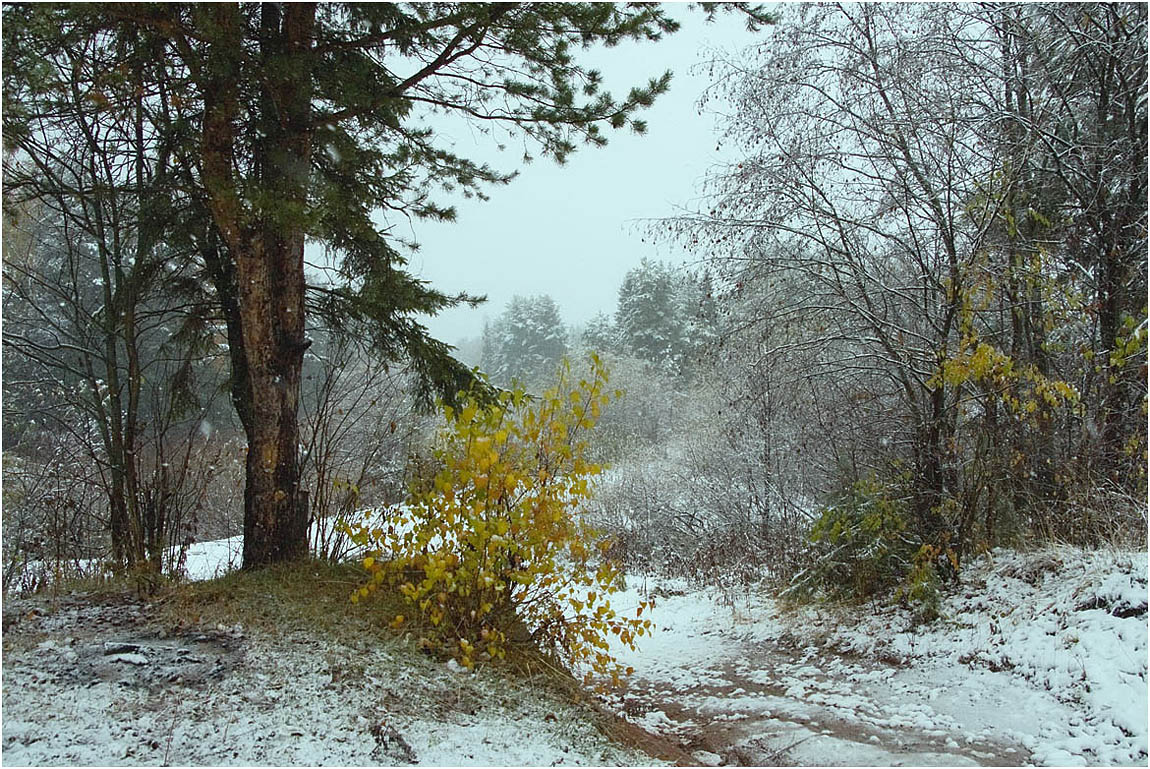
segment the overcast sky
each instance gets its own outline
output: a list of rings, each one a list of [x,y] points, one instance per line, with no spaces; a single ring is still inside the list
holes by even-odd
[[[557,301],[568,324],[581,324],[599,312],[613,312],[617,290],[626,272],[645,258],[682,263],[693,257],[672,243],[641,241],[641,220],[670,216],[697,194],[698,183],[710,166],[719,161],[712,115],[699,115],[696,102],[711,80],[700,68],[707,48],[742,49],[763,38],[764,32],[748,34],[741,14],[721,14],[709,25],[701,11],[674,4],[670,12],[683,23],[680,31],[657,43],[630,43],[589,52],[581,61],[602,71],[606,86],[616,98],[670,68],[674,74],[670,90],[639,116],[649,122],[646,136],[607,129],[607,148],[582,147],[561,167],[548,159],[522,164],[523,144],[498,152],[495,141],[465,128],[452,131],[456,153],[521,173],[510,185],[488,190],[490,201],[457,200],[458,220],[451,224],[416,222],[408,234],[422,245],[410,262],[413,272],[443,291],[488,295],[488,302],[476,309],[454,309],[426,321],[433,335],[450,343],[481,334],[485,317],[495,318],[513,295],[549,294]]]

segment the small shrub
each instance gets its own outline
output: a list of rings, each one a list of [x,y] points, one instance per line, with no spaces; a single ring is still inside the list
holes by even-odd
[[[952,565],[957,563],[952,550],[935,545],[923,544],[916,553],[909,571],[896,591],[895,598],[914,607],[916,620],[924,623],[931,622],[940,617],[941,610],[940,579],[938,562],[940,558],[946,557]]]
[[[626,671],[610,656],[607,634],[615,634],[627,647],[652,627],[641,615],[647,605],[641,604],[634,617],[622,617],[609,605],[620,576],[615,565],[603,556],[611,542],[601,538],[581,519],[580,510],[601,467],[586,461],[587,436],[611,398],[605,391],[609,374],[596,356],[591,356],[591,377],[572,384],[569,363],[562,364],[559,385],[538,399],[530,399],[521,389],[501,393],[494,404],[467,397],[459,408],[441,407],[446,422],[437,440],[435,478],[413,481],[406,504],[377,512],[376,517],[348,532],[369,551],[362,563],[371,576],[351,597],[356,603],[382,588],[400,592],[410,611],[392,616],[391,626],[420,625],[422,647],[449,655],[470,669],[477,660],[502,658],[511,642],[529,642],[569,663],[587,663],[593,672],[610,676],[617,683]]]
[[[908,572],[917,546],[907,531],[907,514],[902,502],[889,496],[888,491],[874,481],[859,481],[839,503],[822,508],[810,532],[809,539],[817,554],[814,565],[798,574],[787,593],[791,597],[809,596],[818,590],[834,598],[865,598],[896,585]]]
[[[797,575],[783,595],[787,598],[808,599],[820,593],[834,599],[864,599],[892,590],[894,600],[913,606],[917,621],[928,622],[938,618],[941,604],[940,587],[944,578],[953,578],[958,573],[958,560],[945,532],[938,543],[923,542],[913,529],[904,503],[891,495],[891,490],[874,481],[860,481],[839,503],[822,508],[809,536],[815,564]]]

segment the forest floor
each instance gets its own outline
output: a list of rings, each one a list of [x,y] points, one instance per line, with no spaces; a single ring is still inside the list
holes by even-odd
[[[943,599],[943,620],[917,627],[907,611],[886,605],[786,607],[755,590],[693,590],[680,581],[633,578],[615,608],[653,597],[656,632],[635,651],[618,652],[636,671],[626,688],[596,704],[552,674],[488,668],[472,674],[417,653],[410,639],[393,636],[347,605],[349,572],[229,577],[177,590],[179,597],[147,602],[120,591],[11,599],[4,602],[3,765],[382,765],[645,765],[657,763],[768,765],[1147,765],[1147,553],[1059,549],[1026,554],[999,551],[966,567],[960,588]],[[298,605],[300,589],[309,589],[314,600]]]
[[[509,666],[471,673],[418,652],[414,640],[395,634],[369,612],[351,606],[348,597],[358,577],[352,569],[312,565],[313,575],[285,569],[238,575],[182,587],[164,599],[146,601],[122,590],[7,600],[4,606],[2,765],[273,765],[632,765],[681,760],[687,755],[668,739],[662,742],[611,714],[552,671]]]

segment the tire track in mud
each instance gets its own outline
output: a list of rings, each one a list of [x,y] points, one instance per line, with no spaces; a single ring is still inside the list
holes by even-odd
[[[644,728],[677,740],[700,763],[716,765],[920,765],[1016,766],[1028,759],[1030,753],[1019,745],[1005,744],[985,731],[969,735],[956,720],[931,708],[929,691],[923,690],[920,698],[906,698],[907,687],[895,689],[889,683],[904,670],[897,666],[851,658],[823,649],[799,650],[775,642],[729,645],[716,641],[723,654],[703,668],[683,669],[645,679],[638,674],[611,704]],[[889,701],[901,694],[904,701]]]

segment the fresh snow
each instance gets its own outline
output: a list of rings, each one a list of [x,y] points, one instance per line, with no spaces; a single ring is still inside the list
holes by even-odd
[[[504,687],[497,675],[464,676],[432,663],[413,669],[407,656],[398,664],[379,649],[334,649],[312,638],[248,641],[243,662],[221,677],[190,685],[142,683],[130,670],[109,680],[71,678],[60,646],[40,645],[4,675],[3,763],[8,766],[49,765],[388,765],[414,763],[437,766],[626,764],[649,763],[649,758],[613,744],[588,723],[588,714],[544,694]],[[124,668],[147,665],[140,655],[111,655],[106,665],[125,662]],[[81,657],[88,652],[79,642],[62,647]]]
[[[882,604],[785,606],[758,590],[697,590],[680,581],[629,577],[629,588],[612,601],[619,612],[654,597],[654,635],[640,639],[638,651],[616,648],[622,662],[636,669],[625,690],[606,696],[607,704],[640,727],[678,741],[699,765],[795,763],[805,765],[1147,765],[1147,553],[1056,548],[1028,554],[997,550],[967,565],[942,602],[943,620],[917,627],[909,610]],[[552,694],[511,686],[492,669],[474,674],[379,643],[349,646],[310,636],[262,637],[229,627],[196,639],[134,638],[132,618],[106,617],[106,608],[66,606],[50,615],[25,618],[45,639],[26,648],[10,647],[8,611],[5,620],[3,764],[344,764],[415,763],[431,765],[651,764],[655,759],[612,743],[591,725],[589,713]],[[239,540],[192,545],[185,566],[192,579],[216,576],[238,563]]]
[[[657,602],[651,616],[659,629],[635,651],[617,649],[623,661],[637,670],[628,692],[614,698],[620,711],[657,730],[677,732],[704,765],[715,751],[760,764],[783,758],[802,764],[835,765],[945,764],[1147,765],[1147,553],[1059,549],[1027,554],[998,550],[966,566],[959,586],[942,601],[943,620],[917,627],[909,610],[883,605],[786,607],[755,592],[690,591],[682,582],[634,580],[616,608],[624,609],[651,595]]]
[[[301,632],[251,634],[241,626],[161,632],[146,623],[146,606],[62,599],[53,610],[42,614],[34,600],[20,598],[16,618],[6,606],[3,696],[3,764],[9,766],[70,765],[394,765],[415,763],[436,766],[535,765],[631,765],[652,763],[649,757],[612,741],[600,731],[588,706],[575,704],[540,685],[511,681],[492,669],[471,673],[414,653],[412,644],[369,636],[334,639]]]
[[[214,579],[239,569],[242,564],[243,548],[243,536],[235,536],[225,539],[190,543],[182,548],[170,548],[165,557],[164,569],[174,571],[179,578],[195,581]],[[27,576],[26,583],[40,585],[51,583],[50,576],[55,570],[50,564],[40,561],[31,561],[23,564],[23,571]],[[102,570],[107,568],[103,561],[88,559],[81,559],[64,565],[66,576],[98,576]],[[313,523],[309,531],[309,541],[314,543],[321,534],[324,541],[329,541],[336,536],[337,518],[327,518]],[[358,510],[348,522],[353,526],[364,523],[374,512],[367,510]],[[350,554],[363,549],[349,543],[345,549]]]
[[[236,536],[227,539],[205,542],[197,542],[187,546],[186,557],[181,572],[183,576],[192,581],[199,581],[217,578],[242,566],[243,536]]]

